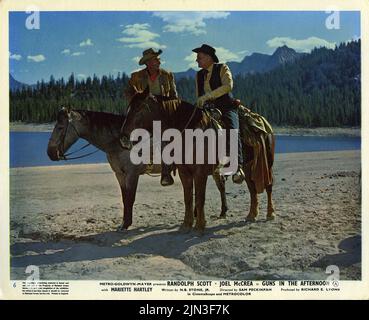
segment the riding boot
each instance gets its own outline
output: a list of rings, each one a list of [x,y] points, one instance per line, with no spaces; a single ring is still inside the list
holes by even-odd
[[[223,114],[222,119],[226,129],[227,138],[226,143],[226,154],[233,157],[235,155],[230,155],[230,133],[229,129],[235,129],[239,130],[239,121],[238,114],[237,110],[233,109],[227,109],[223,108],[222,113]],[[232,180],[235,184],[240,184],[244,181],[245,177],[242,167],[243,161],[243,156],[242,143],[240,133],[238,130],[238,142],[237,140],[238,148],[237,146],[238,152],[237,156],[238,160],[238,167],[237,171],[233,173]]]
[[[236,172],[232,177],[232,181],[237,184],[242,184],[242,183],[245,179],[245,175],[243,169],[242,170],[243,160],[242,143],[240,134],[239,133],[238,140],[238,168]]]
[[[173,184],[174,183],[174,179],[172,177],[170,173],[171,171],[171,165],[166,164],[163,162],[162,161],[161,168],[161,185],[164,186],[169,186]]]

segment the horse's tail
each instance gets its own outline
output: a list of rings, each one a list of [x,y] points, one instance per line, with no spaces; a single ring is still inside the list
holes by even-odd
[[[273,133],[267,133],[265,141],[266,145],[267,159],[269,168],[271,169],[274,163],[275,147],[275,137]]]

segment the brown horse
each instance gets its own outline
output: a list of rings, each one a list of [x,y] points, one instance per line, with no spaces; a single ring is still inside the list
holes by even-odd
[[[153,121],[160,121],[163,131],[170,128],[179,130],[182,134],[187,129],[199,129],[203,130],[211,128],[211,124],[205,113],[191,104],[181,100],[166,100],[165,98],[151,95],[147,89],[144,92],[136,94],[132,100],[127,115],[127,120],[122,129],[122,133],[128,138],[135,128],[141,128],[153,133]],[[194,211],[196,214],[196,219],[195,230],[202,234],[206,225],[204,208],[207,179],[208,175],[213,174],[216,165],[212,164],[208,162],[203,164],[188,164],[183,161],[176,164],[183,187],[184,192],[185,212],[184,220],[180,230],[187,232],[192,228],[194,221]],[[251,195],[251,203],[250,210],[247,220],[254,221],[258,213],[258,198],[257,193],[261,191],[256,189],[253,179],[252,163],[253,155],[249,153],[249,156],[244,164],[247,184]],[[271,173],[271,167],[273,163],[274,153],[274,136],[269,136],[263,141],[269,145],[265,149],[268,154],[268,165]],[[268,219],[274,219],[274,210],[271,196],[272,192],[272,185],[267,185],[268,199]],[[197,152],[204,152],[204,159],[207,159],[208,148],[205,144],[204,150],[193,150],[193,155]],[[193,193],[195,193],[195,210],[193,204]],[[247,149],[245,144],[245,152],[252,150]]]
[[[115,174],[120,186],[123,204],[123,222],[118,229],[119,231],[127,229],[132,223],[132,210],[135,199],[137,186],[140,175],[147,173],[160,173],[161,167],[160,165],[149,166],[145,164],[134,165],[130,159],[130,151],[121,147],[119,140],[121,127],[126,117],[119,115],[115,115],[110,113],[81,110],[72,110],[69,108],[63,108],[58,112],[57,121],[48,143],[47,152],[50,159],[54,161],[66,160],[66,153],[75,142],[80,138],[87,140],[92,145],[106,153],[108,161]],[[220,217],[224,217],[226,213],[227,209],[224,181],[220,176],[213,175],[221,195],[222,204]]]

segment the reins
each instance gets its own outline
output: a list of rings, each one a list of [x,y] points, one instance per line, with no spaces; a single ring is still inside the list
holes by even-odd
[[[77,159],[84,158],[98,152],[99,151],[98,149],[94,151],[80,156],[74,157],[69,158],[70,155],[77,153],[77,152],[82,150],[92,144],[90,143],[89,143],[77,150],[69,153],[63,156],[61,159],[66,161],[71,160]]]
[[[61,158],[61,159],[66,161],[73,160],[77,159],[84,158],[91,155],[96,153],[99,151],[98,149],[94,151],[80,156],[74,157],[68,157],[86,148],[91,145],[91,143],[87,143],[87,144],[83,146],[77,150],[74,151],[63,155]],[[69,127],[70,124],[74,130],[77,134],[78,137],[80,137],[78,130],[75,127],[71,121],[72,121],[71,119],[69,122],[68,120],[68,125],[63,136],[63,150],[64,148],[64,142],[67,131]]]

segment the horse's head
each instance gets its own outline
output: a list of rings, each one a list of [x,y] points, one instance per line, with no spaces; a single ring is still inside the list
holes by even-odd
[[[52,161],[57,161],[63,159],[66,151],[77,141],[79,137],[79,133],[77,128],[79,127],[78,123],[81,121],[82,117],[80,113],[76,111],[71,110],[71,108],[63,108],[58,112],[57,118],[57,122],[54,128],[48,143],[47,153],[49,157]]]
[[[152,132],[153,125],[153,121],[157,120],[161,120],[161,112],[160,103],[156,100],[155,96],[151,95],[148,86],[143,92],[139,92],[135,94],[130,103],[127,112],[125,121],[122,127],[122,132],[127,136],[129,136],[133,130],[140,128]]]

